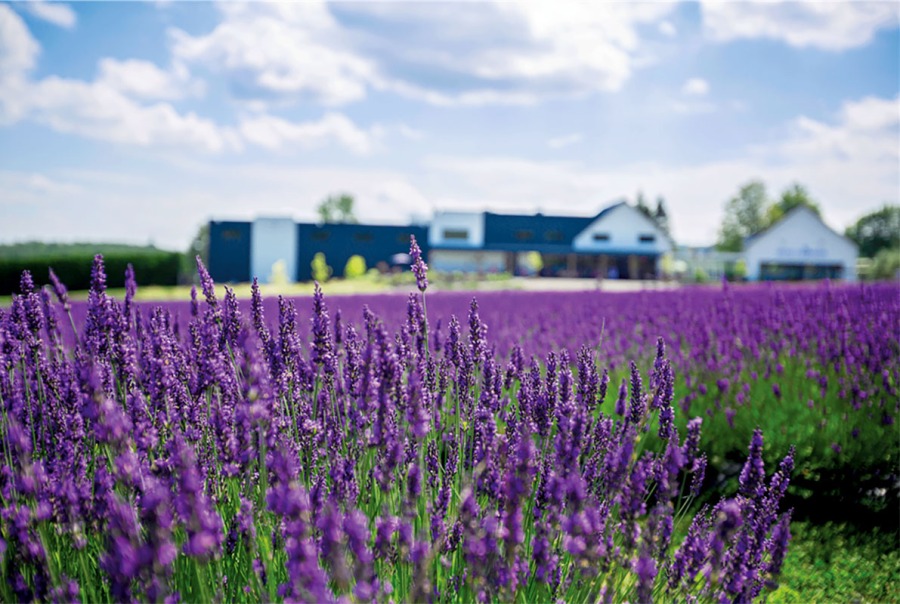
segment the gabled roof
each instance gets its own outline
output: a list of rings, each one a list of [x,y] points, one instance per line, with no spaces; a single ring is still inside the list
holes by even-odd
[[[804,205],[798,205],[791,209],[780,217],[778,220],[756,233],[745,238],[743,242],[743,249],[747,251],[747,248],[773,229],[784,222],[788,218],[801,213],[806,213],[817,221],[829,231],[835,235],[851,244],[858,249],[856,242],[839,233],[826,224],[819,214],[810,208]]]

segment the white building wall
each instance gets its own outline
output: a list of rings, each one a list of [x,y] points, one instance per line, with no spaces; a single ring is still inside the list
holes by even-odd
[[[292,218],[257,218],[251,225],[251,277],[257,277],[260,283],[270,283],[274,264],[280,261],[284,263],[285,273],[290,283],[296,281],[297,275],[297,226]]]
[[[748,243],[743,254],[747,269],[747,279],[753,281],[759,280],[761,265],[765,263],[772,263],[792,265],[843,265],[843,278],[850,281],[857,280],[856,265],[858,250],[854,243],[833,231],[818,218],[812,211],[805,208],[798,208],[791,212],[779,222]]]
[[[505,268],[505,253],[496,251],[481,251],[432,249],[429,254],[428,263],[430,269],[443,272],[481,272],[490,273],[503,272]]]
[[[657,254],[672,251],[672,245],[666,234],[651,220],[634,207],[623,203],[617,206],[593,222],[573,239],[573,246],[576,251],[583,252],[601,253],[606,251],[614,253]],[[654,242],[640,242],[639,237],[644,234],[656,236]],[[601,241],[594,237],[598,234],[608,234],[609,240]]]
[[[484,246],[484,214],[471,212],[436,212],[429,228],[429,244],[432,248],[439,247],[455,247],[478,248]],[[444,236],[447,231],[464,231],[468,234],[466,239],[449,239]]]

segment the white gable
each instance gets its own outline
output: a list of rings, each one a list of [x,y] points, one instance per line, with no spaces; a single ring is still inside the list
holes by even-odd
[[[625,203],[621,203],[605,212],[574,238],[572,247],[578,252],[604,253],[650,254],[655,255],[671,251],[672,247],[671,241],[665,232],[653,221],[636,208]]]
[[[436,212],[429,228],[429,246],[436,248],[444,247],[455,248],[479,248],[484,246],[484,214],[480,212]]]
[[[758,278],[760,265],[764,263],[791,265],[842,266],[844,278],[855,279],[855,265],[859,250],[853,242],[830,229],[813,211],[805,207],[800,207],[793,210],[773,226],[747,241],[745,246],[744,255],[748,270],[748,278],[753,279]]]

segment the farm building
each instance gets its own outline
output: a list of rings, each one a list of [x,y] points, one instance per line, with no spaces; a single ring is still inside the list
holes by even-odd
[[[528,271],[527,255],[537,252],[541,255],[543,275],[592,277],[645,278],[657,275],[660,256],[674,248],[669,237],[655,222],[627,203],[621,202],[608,207],[593,217],[550,216],[541,214],[529,215],[510,215],[485,212],[438,212],[429,226],[430,266],[442,271],[487,272],[507,272],[521,274]]]
[[[346,224],[299,224],[288,218],[259,218],[251,222],[217,221],[210,222],[210,274],[218,281],[249,281],[253,275],[266,283],[277,269],[289,280],[305,281],[311,279],[311,261],[321,251],[336,275],[341,275],[347,260],[353,255],[363,256],[367,266],[385,271],[408,261],[410,235],[415,235],[431,268],[440,271],[533,273],[536,269],[528,262],[537,252],[541,259],[540,273],[549,276],[609,277],[637,279],[657,276],[661,255],[674,249],[670,237],[651,219],[629,204],[621,201],[590,217],[497,214],[489,212],[438,212],[428,226],[397,226]]]
[[[210,222],[209,273],[218,282],[247,282],[256,276],[261,283],[270,282],[274,272],[280,272],[289,281],[306,281],[311,279],[311,262],[316,253],[322,252],[337,277],[341,276],[347,261],[353,255],[360,255],[365,259],[367,267],[385,270],[408,263],[410,235],[414,235],[420,243],[423,253],[427,254],[427,228],[419,226],[364,225],[352,224],[328,224],[322,225],[299,223],[290,218],[258,218],[251,222],[215,221]]]
[[[775,280],[840,279],[856,281],[856,265],[858,249],[855,243],[829,228],[815,212],[804,206],[798,206],[787,213],[777,222],[766,229],[745,240],[743,254],[748,281]]]

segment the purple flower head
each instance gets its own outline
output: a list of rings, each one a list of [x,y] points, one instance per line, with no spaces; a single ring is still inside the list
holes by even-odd
[[[207,304],[211,307],[216,307],[217,303],[215,291],[215,285],[211,276],[202,261],[201,257],[198,254],[195,258],[200,279],[201,288],[205,297]]]
[[[628,394],[627,385],[627,380],[623,378],[620,385],[614,411],[618,416],[625,416],[627,396]]]
[[[424,293],[428,286],[427,275],[428,266],[422,259],[422,253],[417,243],[414,235],[410,235],[410,247],[411,269],[415,276],[418,289]]]
[[[749,448],[749,455],[740,474],[739,480],[740,486],[739,493],[743,496],[751,499],[755,499],[762,495],[764,487],[765,475],[764,463],[762,458],[763,444],[763,433],[758,427],[754,432]]]
[[[58,300],[63,306],[65,311],[68,312],[71,308],[67,289],[63,283],[58,278],[52,268],[49,268],[49,274],[50,280],[55,294]]]

